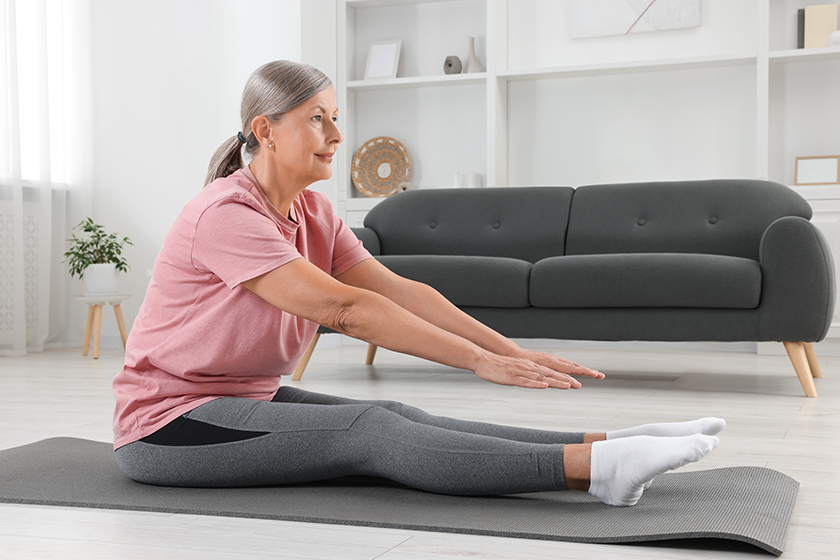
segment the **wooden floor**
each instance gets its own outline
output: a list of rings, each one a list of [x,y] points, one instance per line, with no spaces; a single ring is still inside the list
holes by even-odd
[[[566,350],[556,353],[608,373],[606,380],[584,382],[583,389],[573,392],[524,390],[491,385],[465,373],[380,350],[375,366],[363,366],[365,346],[347,346],[317,350],[302,381],[294,383],[302,388],[353,397],[398,399],[438,414],[547,429],[603,431],[652,421],[674,421],[712,415],[725,418],[728,424],[717,450],[690,470],[747,464],[774,468],[800,480],[801,486],[786,546],[785,560],[840,557],[840,358],[821,358],[824,378],[816,380],[819,399],[806,399],[787,358],[733,353],[647,352],[620,350]],[[757,558],[770,556],[748,545],[670,543],[655,545],[596,545],[215,517],[0,504],[0,558],[111,558],[169,558],[206,560],[211,558],[414,559],[483,558],[526,559]],[[110,441],[113,400],[110,389],[111,379],[121,366],[122,351],[104,349],[99,360],[81,356],[81,349],[50,351],[21,358],[0,358],[0,448],[4,449],[59,435]]]

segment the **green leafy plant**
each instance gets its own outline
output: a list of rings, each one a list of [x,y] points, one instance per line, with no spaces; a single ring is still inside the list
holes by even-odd
[[[88,235],[87,237],[78,237],[71,232],[70,249],[63,255],[68,258],[63,262],[69,263],[71,276],[78,276],[81,280],[84,276],[84,272],[91,264],[103,264],[110,263],[114,264],[116,269],[122,272],[126,272],[128,268],[127,260],[122,256],[122,249],[125,244],[134,245],[127,236],[120,240],[116,234],[107,234],[103,226],[95,223],[88,217],[72,229],[79,230]]]

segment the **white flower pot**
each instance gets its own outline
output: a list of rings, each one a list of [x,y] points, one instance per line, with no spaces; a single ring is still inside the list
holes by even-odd
[[[118,272],[114,263],[105,263],[103,264],[93,264],[88,266],[84,271],[83,279],[85,287],[85,295],[99,295],[114,294],[118,293]]]

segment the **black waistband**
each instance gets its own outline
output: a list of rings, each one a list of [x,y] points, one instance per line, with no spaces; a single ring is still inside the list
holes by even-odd
[[[268,434],[269,432],[244,431],[222,427],[181,416],[155,432],[141,439],[144,443],[167,446],[200,446],[246,440]]]

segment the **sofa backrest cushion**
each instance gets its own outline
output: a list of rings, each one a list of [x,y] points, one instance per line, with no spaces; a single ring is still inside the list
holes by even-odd
[[[465,255],[515,258],[533,263],[543,258],[563,255],[570,203],[574,190],[570,187],[530,187],[526,188],[483,188],[421,189],[397,194],[381,202],[367,214],[363,225],[376,231],[379,238],[382,255]]]
[[[618,184],[585,186],[577,189],[572,200],[567,237],[566,255],[655,252],[719,254],[758,260],[761,237],[767,227],[779,217],[794,216],[810,219],[813,212],[807,202],[790,188],[774,182],[757,180],[709,180],[703,181]]]

